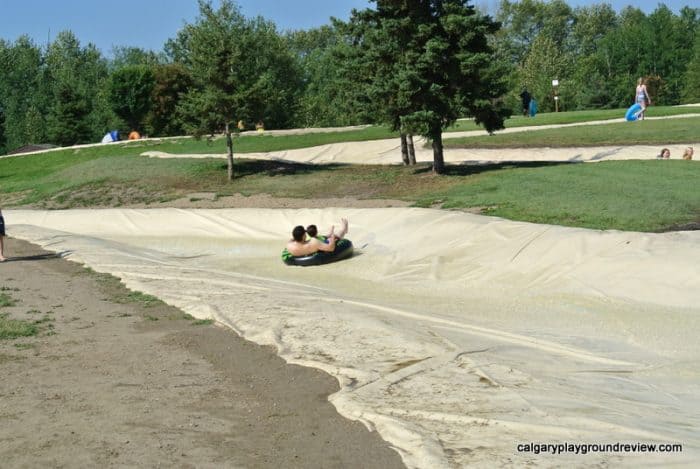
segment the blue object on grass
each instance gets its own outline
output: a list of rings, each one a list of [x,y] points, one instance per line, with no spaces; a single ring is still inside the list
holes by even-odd
[[[531,99],[530,103],[529,104],[529,113],[530,117],[534,117],[538,111],[538,107],[537,103],[535,99]]]
[[[636,121],[638,118],[639,114],[642,110],[641,104],[635,103],[626,111],[625,118],[628,121]]]

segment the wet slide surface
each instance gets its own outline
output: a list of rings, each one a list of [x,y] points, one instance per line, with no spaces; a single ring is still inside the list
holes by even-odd
[[[152,294],[200,318],[213,317],[250,340],[273,345],[290,362],[321,368],[339,379],[341,390],[330,398],[342,414],[366,423],[396,447],[409,467],[488,467],[527,464],[582,467],[600,463],[618,466],[689,466],[700,457],[700,290],[698,283],[700,232],[652,234],[576,229],[524,223],[454,212],[425,209],[379,209],[268,210],[258,209],[194,210],[137,210],[5,211],[9,234],[66,254],[68,258],[121,278],[129,288]],[[356,253],[352,259],[320,267],[287,267],[279,255],[293,225],[315,223],[324,229],[342,218],[347,216]],[[613,444],[618,443],[683,444],[683,453],[638,453],[538,454],[517,451],[520,444]]]

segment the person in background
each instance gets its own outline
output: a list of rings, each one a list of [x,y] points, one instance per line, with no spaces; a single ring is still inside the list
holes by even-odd
[[[523,115],[528,117],[529,113],[530,102],[532,98],[527,89],[523,88],[523,90],[521,94],[520,95],[522,102]]]
[[[637,115],[637,120],[644,120],[645,111],[647,106],[651,105],[651,101],[648,92],[644,78],[640,77],[638,80],[636,89],[635,90],[635,102],[640,105],[642,109]]]
[[[2,213],[2,211],[0,208],[0,262],[3,262],[7,260],[4,256],[4,237],[6,236],[4,220]]]
[[[684,152],[682,156],[682,159],[685,160],[692,160],[693,155],[694,153],[694,149],[691,147],[687,147]]]
[[[658,156],[657,154],[657,159],[670,159],[670,150],[667,148],[662,148]]]

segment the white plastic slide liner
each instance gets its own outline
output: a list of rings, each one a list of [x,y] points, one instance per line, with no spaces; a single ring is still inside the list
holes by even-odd
[[[577,229],[522,223],[456,212],[401,208],[385,209],[269,210],[265,209],[5,211],[9,234],[57,251],[69,251],[68,258],[120,277],[128,287],[154,295],[199,318],[214,318],[255,342],[274,345],[287,361],[323,369],[337,377],[342,389],[330,398],[343,415],[364,421],[398,449],[409,467],[493,467],[530,464],[546,467],[606,465],[617,466],[691,466],[700,455],[700,292],[698,277],[700,232],[652,234]],[[320,267],[287,267],[279,256],[293,225],[315,223],[323,230],[347,216],[357,255],[348,260]],[[532,443],[613,444],[618,443],[682,443],[683,453],[640,453],[538,454],[518,452],[518,445]]]
[[[661,146],[637,145],[631,146],[581,147],[556,148],[456,149],[444,149],[444,160],[448,163],[479,164],[514,162],[594,162],[616,160],[654,160],[661,151]],[[360,142],[336,143],[307,148],[261,153],[247,153],[235,154],[240,158],[283,161],[310,164],[333,164],[397,165],[401,163],[400,140],[396,139]],[[227,154],[174,154],[157,151],[147,151],[141,155],[156,158],[225,158]],[[418,139],[416,145],[416,162],[433,162],[433,150],[422,139]],[[672,159],[680,159],[684,149],[689,145],[669,145]],[[700,144],[694,144],[696,149]],[[690,163],[698,161],[693,159]]]
[[[613,160],[643,160],[656,159],[664,146],[670,150],[672,159],[680,159],[687,146],[700,147],[700,143],[688,145],[630,145],[618,146],[550,148],[508,148],[494,149],[472,148],[449,148],[444,150],[444,160],[448,163],[479,164],[510,162],[595,162]],[[394,138],[368,141],[335,143],[306,148],[268,152],[236,154],[240,158],[285,161],[309,164],[365,164],[390,165],[401,164],[400,139]],[[624,118],[580,123],[506,128],[497,133],[506,133],[535,132],[546,129],[577,126],[584,135],[588,126],[624,122]],[[433,150],[423,137],[414,137],[416,162],[433,162]],[[174,154],[157,151],[146,151],[143,156],[162,158],[225,158],[227,154]],[[447,132],[443,134],[443,139],[463,137],[483,136],[488,134],[483,130],[474,131]],[[659,118],[647,118],[650,120],[676,118],[688,119],[688,125],[697,125],[700,115],[696,114],[684,114]]]

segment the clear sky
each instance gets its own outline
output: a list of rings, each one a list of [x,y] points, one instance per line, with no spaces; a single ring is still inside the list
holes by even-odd
[[[13,41],[23,34],[27,34],[38,44],[43,45],[61,31],[71,29],[83,45],[92,42],[106,55],[111,55],[112,46],[131,46],[160,51],[167,39],[173,38],[185,22],[193,22],[198,14],[197,0],[0,0],[0,38]],[[245,16],[262,16],[275,22],[280,30],[293,29],[306,29],[328,24],[331,16],[347,19],[352,8],[361,9],[371,5],[368,0],[238,0]],[[609,0],[610,4],[617,10],[631,3],[648,13],[654,10],[659,3],[664,3],[675,12],[686,5],[693,5],[698,0]],[[494,9],[499,0],[476,0],[475,4],[486,9]],[[596,0],[567,0],[572,7],[600,3]]]

